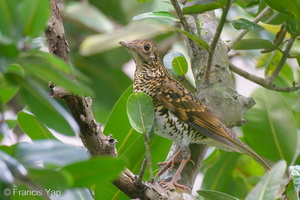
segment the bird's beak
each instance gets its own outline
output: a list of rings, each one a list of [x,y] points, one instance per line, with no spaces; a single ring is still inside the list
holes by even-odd
[[[128,49],[132,49],[133,48],[132,45],[131,46],[129,42],[121,41],[118,43],[120,44]]]
[[[130,42],[120,41],[119,44],[120,44],[126,48],[131,54],[138,53],[138,51],[137,47]]]

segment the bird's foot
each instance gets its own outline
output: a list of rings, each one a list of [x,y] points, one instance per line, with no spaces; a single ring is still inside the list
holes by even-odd
[[[182,161],[182,159],[180,159],[181,153],[182,155],[182,150],[179,150],[172,158],[170,161],[160,162],[159,161],[158,165],[164,165],[157,174],[157,176],[159,176],[167,170],[168,170],[169,173],[174,167],[176,163],[181,163]]]
[[[189,192],[190,193],[192,192],[190,188],[184,185],[179,184],[176,182],[172,180],[169,182],[162,182],[160,183],[161,187],[165,189],[166,190],[170,189],[172,186],[175,187],[177,187],[185,190]]]
[[[172,160],[164,162],[159,162],[158,165],[163,165],[163,166],[157,174],[157,176],[159,176],[167,170],[168,170],[169,173],[174,167],[176,163],[180,163],[183,161],[181,160],[176,160],[172,159]]]
[[[163,174],[167,169],[169,173],[174,167],[176,163],[181,163],[182,161],[182,159],[177,159],[179,158],[175,156],[171,159],[173,160],[163,162],[159,162],[158,165],[163,165],[163,166],[160,170],[156,175],[157,176],[161,176],[159,175]],[[192,162],[195,165],[194,161],[190,159],[188,161]]]

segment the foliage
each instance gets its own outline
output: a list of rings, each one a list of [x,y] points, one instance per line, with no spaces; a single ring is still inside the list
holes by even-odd
[[[188,62],[183,55],[186,51],[181,38],[187,37],[196,42],[199,47],[208,50],[210,45],[201,38],[205,33],[196,35],[177,27],[179,19],[172,14],[174,9],[169,1],[103,0],[78,1],[66,0],[62,11],[62,15],[70,48],[70,57],[72,66],[46,52],[45,38],[43,34],[47,22],[50,16],[49,0],[30,1],[0,0],[0,173],[0,199],[44,199],[42,192],[52,199],[96,199],[129,199],[111,183],[125,167],[138,174],[145,155],[145,149],[142,135],[133,129],[128,118],[126,105],[128,98],[132,93],[132,81],[128,76],[128,69],[126,63],[131,57],[117,44],[121,40],[131,40],[139,38],[152,38],[165,53],[173,48],[181,52],[173,52],[164,57],[165,65],[174,75],[187,76]],[[199,198],[214,199],[278,199],[279,184],[286,184],[284,195],[289,199],[296,199],[299,194],[299,167],[300,163],[298,137],[300,126],[300,92],[282,93],[259,88],[251,94],[257,103],[244,117],[250,122],[240,129],[243,140],[253,149],[273,166],[271,172],[265,172],[261,166],[245,155],[214,150],[207,157],[200,171],[204,176]],[[277,1],[265,0],[257,1],[238,0],[232,1],[223,36],[232,41],[240,30],[251,31],[244,37],[239,39],[233,47],[235,53],[232,57],[244,63],[251,63],[254,74],[264,69],[265,77],[270,78],[277,67],[283,61],[282,69],[273,82],[280,87],[291,87],[300,81],[300,43],[296,38],[300,36],[299,2],[295,0],[285,0]],[[97,121],[105,125],[104,130],[105,135],[112,134],[117,140],[118,158],[90,158],[86,151],[78,146],[82,145],[78,140],[78,126],[61,101],[50,97],[47,86],[50,81],[75,94],[89,96],[93,99],[93,110]],[[182,12],[187,15],[203,13],[210,10],[223,10],[227,0],[194,0],[192,5],[183,7]],[[164,161],[172,142],[164,138],[154,135],[150,142],[150,148],[153,163]],[[264,16],[258,25],[253,19],[269,6],[271,11]],[[21,191],[35,191],[36,195],[25,195]],[[289,41],[296,39],[292,44],[291,49],[287,49]],[[76,82],[69,78],[70,73],[76,77]],[[291,176],[289,180],[286,176],[287,168]],[[70,144],[69,140],[74,140],[76,146]],[[147,169],[144,181],[149,177]],[[154,171],[159,168],[154,164]],[[199,21],[199,31],[202,25]]]

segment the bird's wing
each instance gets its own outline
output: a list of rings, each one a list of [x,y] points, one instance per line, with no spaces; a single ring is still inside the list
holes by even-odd
[[[266,162],[256,154],[253,150],[248,147],[238,139],[236,135],[229,130],[218,118],[189,91],[177,82],[169,79],[164,81],[158,91],[157,96],[160,101],[164,106],[170,110],[179,118],[183,121],[191,125],[201,133],[214,140],[224,145],[237,152],[243,153],[248,155],[255,159],[259,163],[264,167],[269,170],[270,168]]]
[[[223,123],[204,105],[190,92],[185,88],[178,83],[174,81],[168,80],[163,82],[157,95],[158,98],[164,106],[170,110],[178,117],[183,121],[189,124],[202,133],[208,137],[213,139],[227,146],[235,151],[240,152],[233,143],[237,143],[230,134],[225,131]]]

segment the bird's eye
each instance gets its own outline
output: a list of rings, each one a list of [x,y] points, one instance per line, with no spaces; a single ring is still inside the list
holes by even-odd
[[[150,44],[146,44],[145,46],[144,44],[144,50],[149,51],[151,49],[151,45]]]

